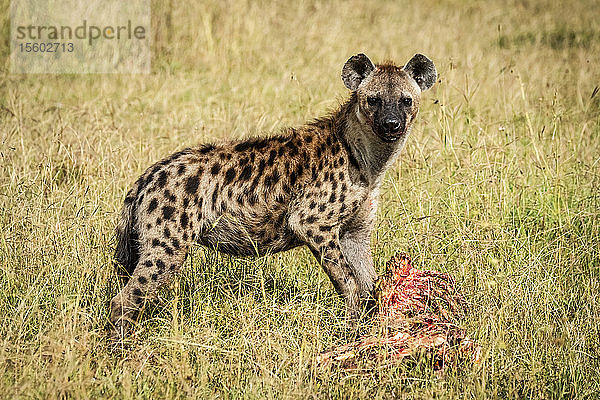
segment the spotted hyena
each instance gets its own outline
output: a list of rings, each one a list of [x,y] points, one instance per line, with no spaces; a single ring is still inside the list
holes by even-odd
[[[306,245],[320,263],[338,293],[344,297],[349,315],[353,320],[359,315],[361,299],[369,299],[376,277],[369,243],[377,206],[380,185],[385,172],[394,162],[405,142],[418,111],[422,91],[429,89],[437,79],[435,65],[426,57],[417,53],[403,68],[387,63],[375,65],[362,53],[348,59],[342,70],[342,80],[351,93],[350,98],[336,111],[299,128],[289,128],[277,136],[199,146],[180,151],[149,167],[128,192],[117,231],[118,241],[115,258],[121,264],[127,283],[111,302],[111,320],[121,337],[128,332],[145,298],[152,297],[159,287],[166,284],[181,267],[191,244],[199,243],[236,256],[264,255]]]

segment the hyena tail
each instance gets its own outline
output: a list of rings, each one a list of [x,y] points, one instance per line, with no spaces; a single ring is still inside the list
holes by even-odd
[[[136,190],[137,184],[128,194],[125,199],[125,203],[121,212],[121,217],[116,229],[117,245],[115,251],[114,259],[119,264],[116,264],[117,274],[125,285],[133,273],[139,260],[139,251],[138,234],[136,226]]]

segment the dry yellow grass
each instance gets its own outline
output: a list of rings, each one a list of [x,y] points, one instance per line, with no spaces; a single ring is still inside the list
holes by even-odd
[[[485,2],[437,1],[324,2],[184,1],[153,2],[153,73],[149,75],[10,75],[4,62],[0,74],[0,314],[0,398],[176,398],[199,397],[258,398],[481,398],[600,398],[600,198],[600,12],[594,0],[560,3],[534,0]],[[360,375],[318,375],[310,363],[317,352],[348,339],[343,320],[343,305],[309,253],[303,249],[261,259],[233,259],[197,247],[189,257],[182,275],[146,312],[135,347],[120,358],[107,353],[103,328],[108,314],[106,304],[119,288],[111,265],[113,229],[125,191],[143,169],[166,154],[196,143],[272,132],[285,125],[297,125],[336,106],[347,95],[339,76],[343,61],[360,51],[377,61],[391,58],[401,64],[419,51],[436,61],[441,81],[425,97],[418,122],[398,165],[386,178],[373,247],[378,268],[398,249],[410,253],[418,267],[451,272],[463,286],[473,310],[467,322],[468,332],[485,347],[480,367],[466,365],[438,377],[426,362]],[[0,55],[8,59],[8,1],[2,0]]]

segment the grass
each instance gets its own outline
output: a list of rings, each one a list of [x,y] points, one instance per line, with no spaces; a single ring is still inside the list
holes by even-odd
[[[599,11],[593,0],[576,1],[564,6],[544,0],[465,3],[451,0],[410,2],[309,1],[272,4],[264,2],[153,2],[153,70],[151,75],[10,75],[6,61],[0,68],[0,315],[0,398],[576,398],[600,398],[600,126]],[[373,245],[378,270],[396,250],[410,253],[419,267],[449,272],[457,278],[473,308],[464,326],[484,347],[481,365],[464,365],[437,376],[426,362],[363,374],[319,373],[310,362],[318,352],[349,339],[343,320],[343,305],[306,248],[259,259],[234,259],[197,247],[190,255],[181,276],[146,310],[135,346],[121,357],[108,353],[104,330],[108,301],[119,289],[111,263],[114,225],[127,188],[149,164],[185,146],[227,138],[240,138],[299,124],[337,106],[347,94],[339,77],[343,61],[360,51],[379,61],[390,58],[401,64],[420,51],[435,60],[441,81],[425,95],[419,119],[400,160],[385,180]],[[8,1],[2,1],[0,54],[8,56]]]

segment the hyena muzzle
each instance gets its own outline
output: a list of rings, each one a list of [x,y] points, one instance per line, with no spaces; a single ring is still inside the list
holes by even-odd
[[[236,256],[266,255],[306,244],[320,263],[338,293],[344,297],[349,315],[354,321],[359,315],[361,301],[371,297],[376,277],[369,243],[377,205],[379,188],[385,172],[393,163],[404,145],[418,111],[422,91],[429,89],[437,79],[435,65],[426,57],[417,53],[403,68],[387,63],[375,65],[362,53],[347,60],[342,70],[342,80],[351,93],[350,98],[333,113],[299,128],[286,129],[279,136],[206,145],[185,149],[166,158],[147,169],[127,194],[117,230],[118,243],[115,256],[127,285],[111,300],[111,321],[118,336],[122,338],[129,332],[145,299],[150,298],[173,277],[183,263],[191,244],[199,243]]]

